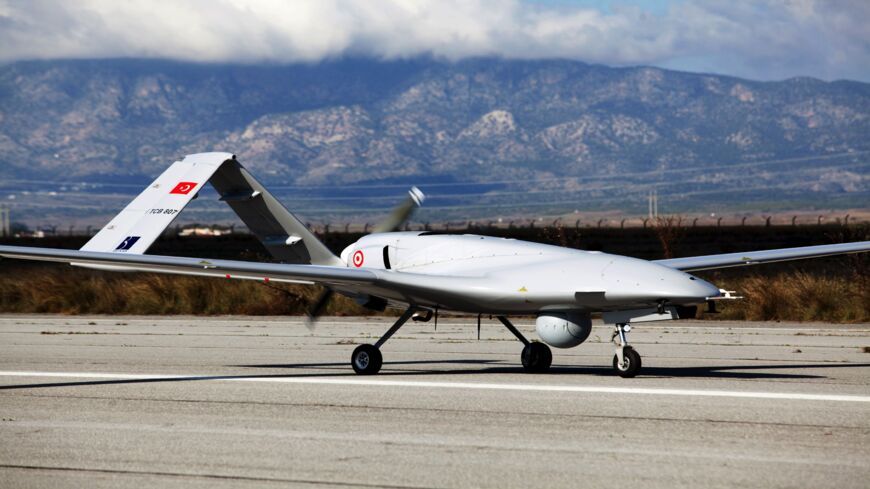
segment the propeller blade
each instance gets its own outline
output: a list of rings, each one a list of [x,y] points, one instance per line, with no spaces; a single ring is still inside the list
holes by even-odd
[[[403,224],[408,220],[413,213],[422,203],[425,199],[425,195],[417,187],[413,187],[408,192],[409,196],[390,213],[390,215],[373,229],[374,233],[392,232],[400,229]]]
[[[334,293],[331,288],[325,288],[323,291],[307,312],[306,326],[307,326],[309,330],[313,330],[319,317],[325,308]]]
[[[408,197],[392,211],[387,218],[373,229],[374,233],[383,232],[390,232],[398,230],[410,217],[416,208],[420,206],[425,199],[425,195],[416,187],[412,187],[408,193]],[[313,330],[319,317],[332,297],[334,292],[330,288],[326,288],[320,295],[307,312],[306,326],[311,330]]]

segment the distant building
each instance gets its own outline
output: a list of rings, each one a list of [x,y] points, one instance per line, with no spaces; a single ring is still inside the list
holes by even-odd
[[[221,236],[231,234],[233,234],[233,228],[221,228],[214,226],[212,227],[189,227],[181,229],[178,233],[178,236],[182,237],[197,236]]]

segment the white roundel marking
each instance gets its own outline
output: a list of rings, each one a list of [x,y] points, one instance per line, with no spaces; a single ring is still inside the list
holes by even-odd
[[[362,250],[358,250],[353,254],[352,259],[354,266],[359,267],[361,267],[364,261],[364,256]]]

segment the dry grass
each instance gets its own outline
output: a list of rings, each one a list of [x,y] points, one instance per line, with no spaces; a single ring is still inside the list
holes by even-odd
[[[862,273],[849,276],[832,276],[812,274],[804,272],[791,272],[768,276],[753,274],[741,279],[732,280],[728,283],[717,282],[721,287],[736,291],[745,298],[731,303],[722,304],[720,308],[721,314],[712,317],[718,319],[813,321],[823,321],[845,323],[866,322],[870,321],[870,289],[867,278]]]
[[[57,267],[36,267],[19,271],[23,273],[0,273],[0,312],[83,314],[195,314],[210,315],[233,314],[256,315],[289,315],[302,314],[320,291],[318,287],[283,284],[264,284],[260,282],[152,274],[126,274]],[[368,312],[345,297],[335,297],[327,309],[326,314],[347,314],[362,315]]]

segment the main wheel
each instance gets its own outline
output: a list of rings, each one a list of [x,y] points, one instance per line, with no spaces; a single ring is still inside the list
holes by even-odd
[[[624,378],[629,378],[634,377],[639,373],[642,364],[640,355],[630,346],[627,346],[623,349],[624,363],[622,367],[619,366],[618,356],[614,354],[613,363],[613,367],[616,371],[618,375]]]
[[[382,355],[379,349],[372,345],[368,344],[364,344],[358,346],[353,352],[351,362],[353,370],[358,374],[363,375],[373,375],[378,373],[382,365]]]
[[[542,373],[547,371],[551,365],[552,359],[552,354],[550,348],[545,344],[537,342],[531,342],[522,349],[521,360],[525,371],[533,373]]]

